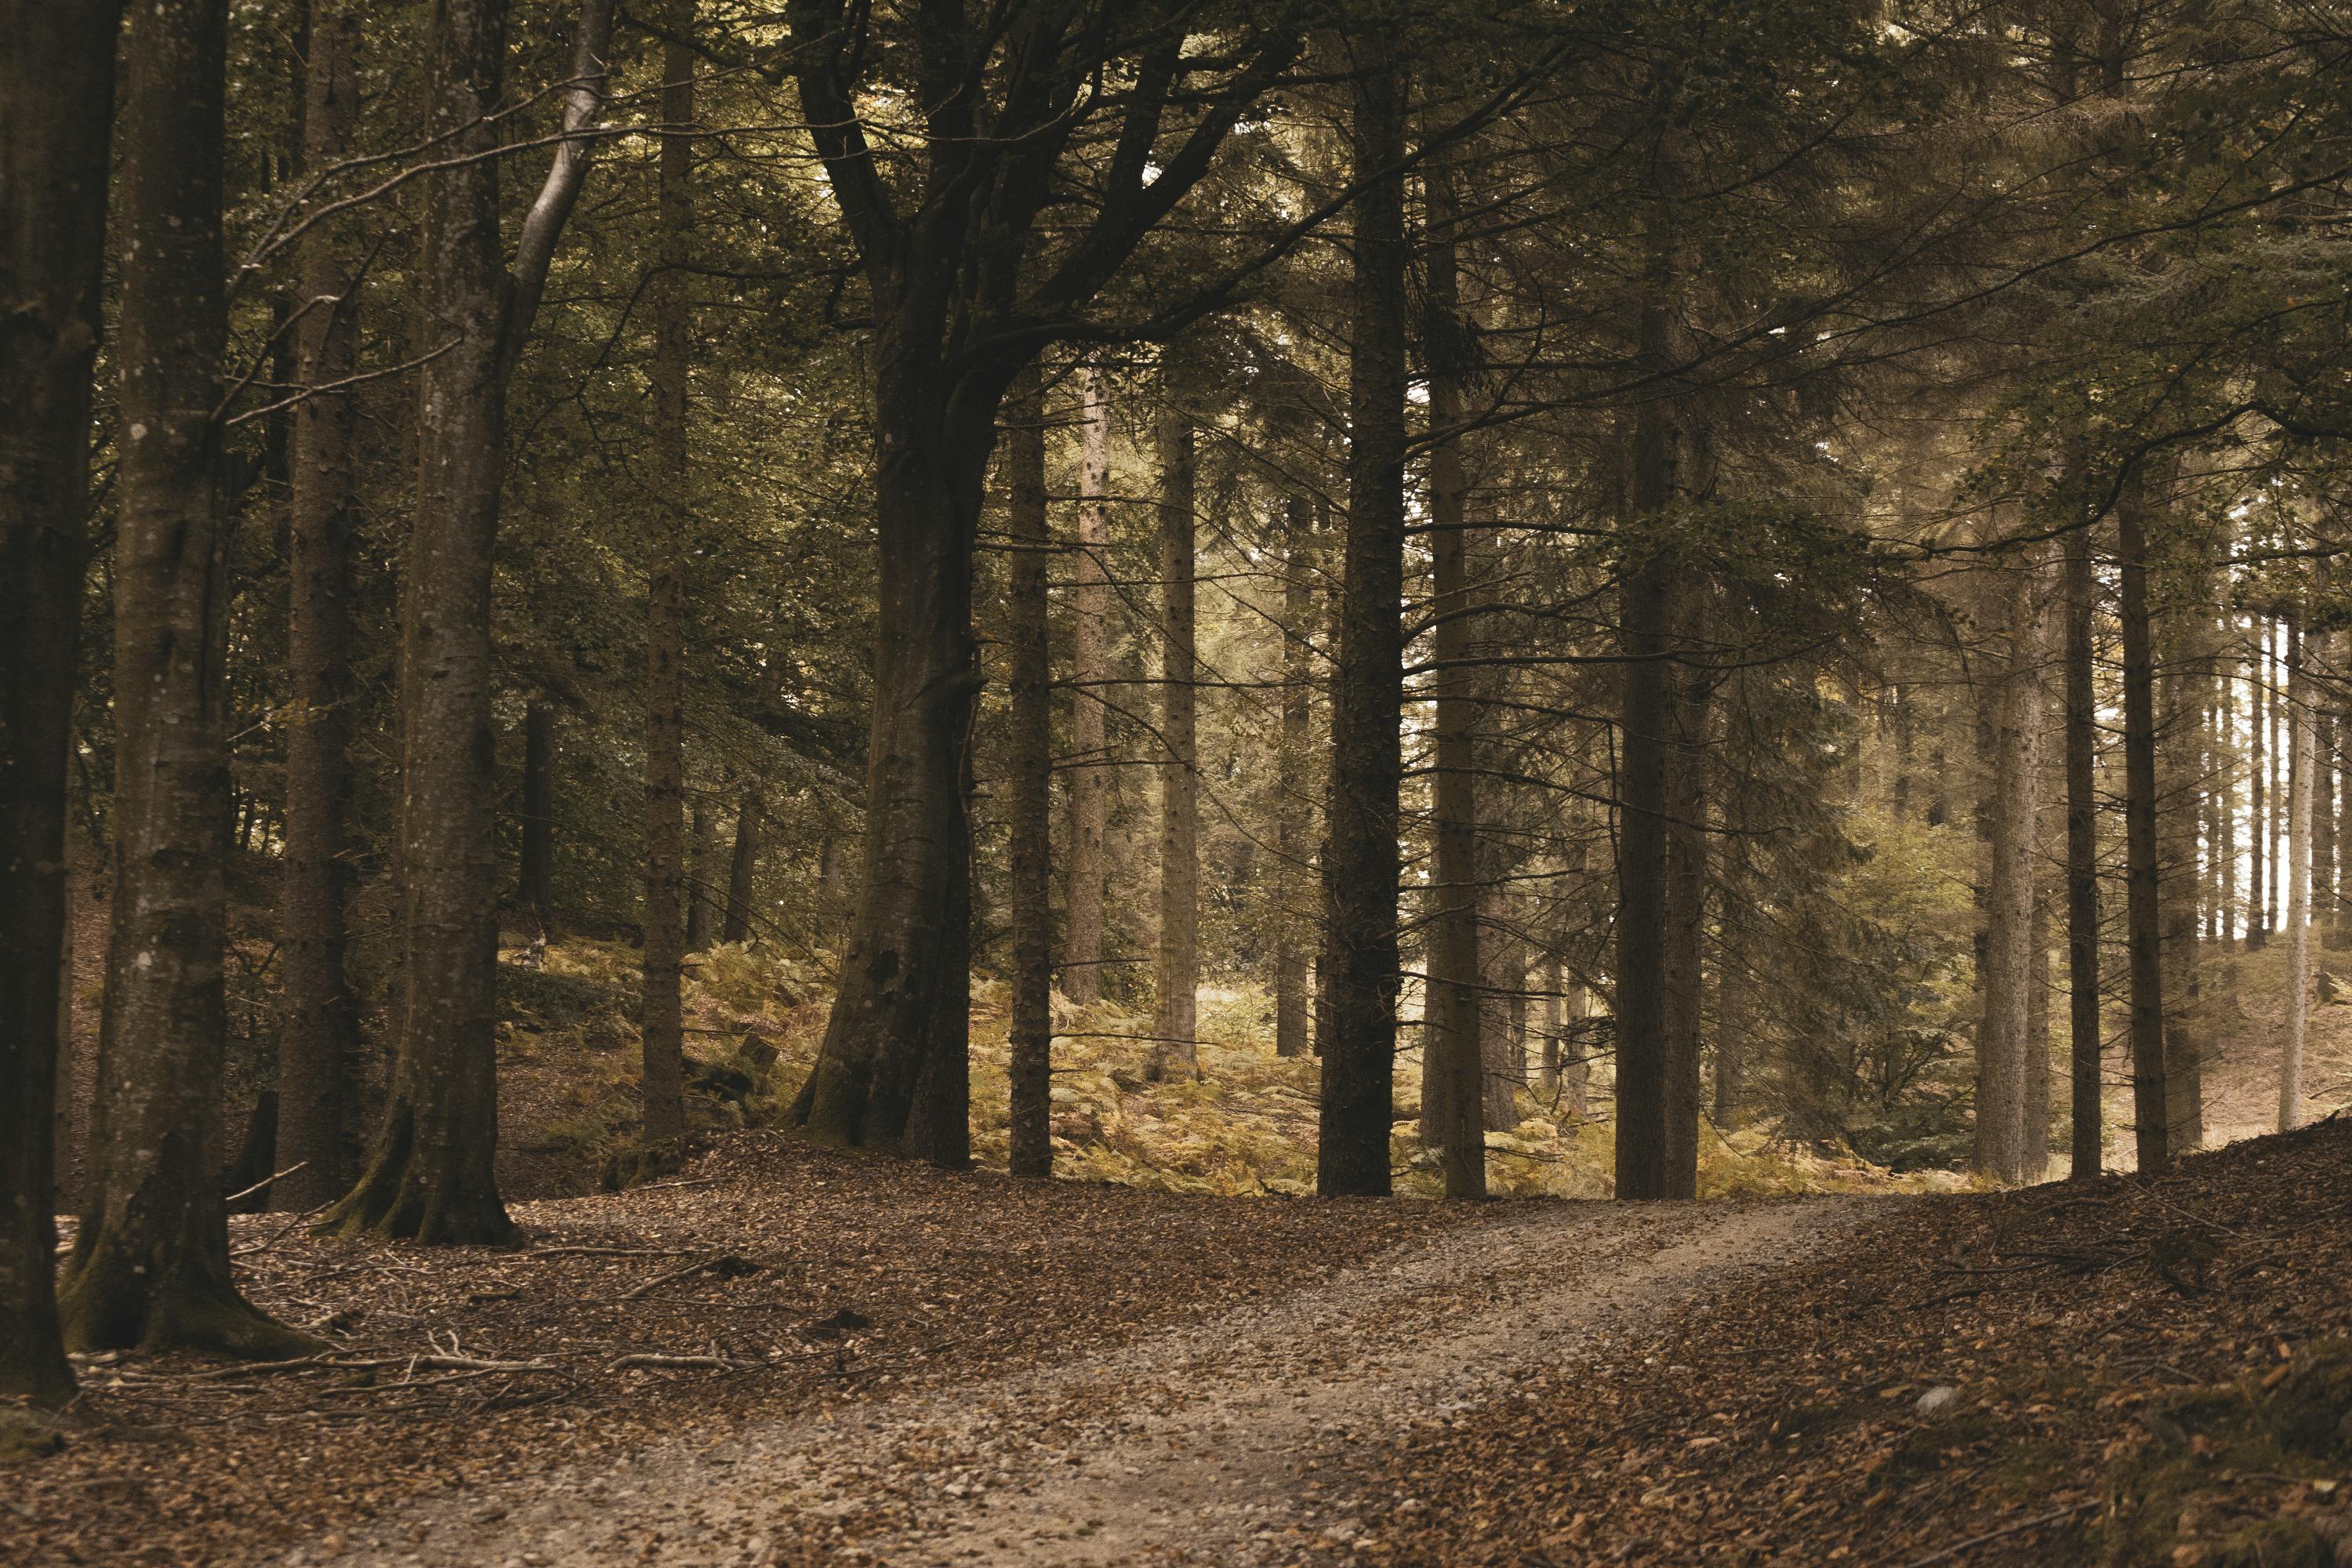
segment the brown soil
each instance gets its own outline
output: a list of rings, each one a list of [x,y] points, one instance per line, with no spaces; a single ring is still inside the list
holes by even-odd
[[[1485,1226],[1494,1211],[1427,1205],[1201,1199],[1128,1189],[956,1174],[806,1148],[768,1132],[740,1133],[678,1180],[613,1196],[513,1205],[533,1245],[525,1250],[430,1249],[315,1239],[274,1215],[234,1221],[243,1285],[268,1310],[338,1338],[332,1359],[279,1369],[124,1354],[82,1362],[83,1397],[64,1454],[6,1470],[0,1483],[0,1560],[10,1566],[250,1563],[428,1497],[475,1497],[497,1480],[698,1435],[717,1442],[751,1421],[821,1420],[912,1389],[982,1384],[1275,1292],[1304,1289],[1392,1247],[1454,1227]],[[715,1358],[723,1367],[616,1364],[629,1355]]]

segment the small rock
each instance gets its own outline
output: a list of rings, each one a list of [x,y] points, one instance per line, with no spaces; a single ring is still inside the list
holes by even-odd
[[[1950,1410],[1958,1400],[1959,1391],[1955,1385],[1938,1384],[1929,1388],[1920,1395],[1915,1403],[1915,1413],[1923,1418],[1937,1418]]]

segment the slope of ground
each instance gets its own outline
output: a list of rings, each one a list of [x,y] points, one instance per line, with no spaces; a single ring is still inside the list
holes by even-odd
[[[1482,1226],[1449,1231],[1316,1284],[1004,1380],[749,1427],[721,1444],[696,1440],[513,1479],[485,1493],[394,1515],[337,1550],[294,1552],[284,1563],[352,1568],[519,1563],[583,1568],[625,1561],[665,1564],[971,1563],[974,1564],[1264,1563],[1289,1561],[1311,1541],[1351,1539],[1360,1528],[1341,1500],[1320,1498],[1315,1474],[1344,1464],[1354,1444],[1415,1414],[1436,1416],[1512,1384],[1531,1363],[1574,1348],[1602,1349],[1648,1313],[1815,1251],[1861,1211],[1855,1199],[1706,1205],[1517,1205]]]
[[[1345,1478],[1378,1542],[1331,1549],[1327,1559],[1446,1564],[1690,1563],[2149,1563],[2191,1568],[2318,1568],[2352,1562],[2352,1119],[2252,1142],[2196,1158],[2168,1174],[1904,1204],[1859,1245],[1762,1279],[1664,1321],[1633,1343],[1551,1362],[1504,1398],[1393,1431]]]
[[[276,1216],[235,1221],[241,1278],[257,1302],[338,1340],[331,1358],[276,1368],[114,1353],[81,1362],[84,1394],[62,1454],[0,1468],[0,1561],[10,1567],[252,1564],[277,1542],[312,1538],[423,1494],[467,1494],[495,1479],[698,1431],[712,1441],[751,1419],[814,1419],[907,1389],[980,1383],[1271,1293],[1300,1289],[1412,1238],[1490,1222],[1496,1211],[1435,1205],[1223,1201],[1088,1184],[964,1175],[811,1150],[758,1131],[740,1134],[683,1176],[613,1196],[515,1205],[532,1244],[523,1250],[425,1249],[315,1239]]]

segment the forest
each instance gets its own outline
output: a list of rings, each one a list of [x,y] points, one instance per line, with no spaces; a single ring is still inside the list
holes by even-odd
[[[2315,0],[0,0],[0,1561],[32,1564],[2096,1563],[2352,1568],[2352,10]]]

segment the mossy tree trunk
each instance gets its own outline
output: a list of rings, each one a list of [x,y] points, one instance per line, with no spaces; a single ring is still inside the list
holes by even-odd
[[[747,788],[739,801],[730,856],[729,880],[720,941],[730,943],[748,942],[751,934],[757,865],[764,817],[764,799],[756,787]]]
[[[227,331],[220,239],[227,0],[163,0],[134,11],[127,42],[122,300],[120,314],[121,498],[114,567],[117,768],[113,807],[117,863],[88,1190],[58,1301],[68,1343],[78,1349],[194,1347],[262,1358],[299,1353],[317,1345],[245,1303],[233,1286],[220,1186],[228,782],[225,695],[226,515],[221,480],[220,369]]]
[[[601,108],[613,0],[581,0],[562,105],[565,134],[509,260],[499,219],[499,145],[508,16],[507,0],[443,0],[432,9],[426,53],[428,124],[449,162],[427,184],[421,271],[426,337],[441,352],[422,369],[418,496],[408,549],[401,653],[404,1008],[398,1058],[372,1157],[357,1185],[321,1222],[328,1228],[446,1244],[503,1244],[515,1233],[497,1189],[496,980],[498,944],[491,584],[504,458],[507,390],[529,333],[554,250],[586,174],[594,142],[585,136]]]

